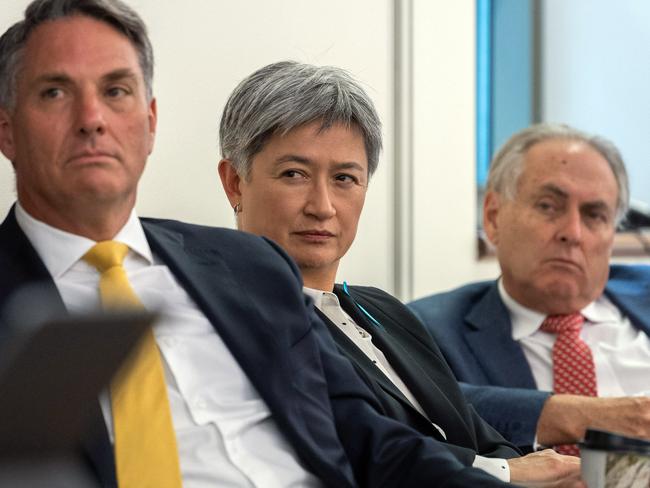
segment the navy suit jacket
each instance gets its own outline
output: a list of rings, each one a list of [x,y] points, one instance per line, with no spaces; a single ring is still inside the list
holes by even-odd
[[[551,392],[538,391],[529,365],[520,345],[512,339],[510,316],[500,297],[496,281],[487,281],[467,285],[451,291],[426,297],[413,302],[408,305],[422,321],[439,345],[461,385],[468,399],[476,408],[481,416],[512,442],[525,449],[533,444],[538,419],[544,404]],[[633,325],[650,335],[650,266],[612,266],[605,294],[631,321]]]
[[[297,268],[277,247],[260,238],[240,232],[159,220],[141,219],[151,249],[169,268],[213,325],[269,408],[279,429],[294,448],[304,466],[329,486],[345,487],[362,486],[506,486],[478,470],[464,466],[441,443],[422,437],[406,426],[378,414],[380,407],[347,360],[338,353],[326,329],[305,301]],[[12,210],[0,227],[0,309],[13,291],[22,285],[43,282],[57,298],[61,311],[64,305],[44,264],[18,225]],[[95,421],[82,448],[104,487],[115,487],[114,461],[110,444],[96,401],[86,407],[93,412]]]
[[[346,289],[341,285],[335,285],[334,292],[338,297],[342,307],[358,325],[367,330],[372,336],[373,344],[380,349],[422,407],[427,416],[422,415],[400,391],[346,335],[320,311],[318,313],[329,328],[338,346],[352,362],[382,404],[384,414],[407,424],[424,434],[446,442],[450,450],[465,464],[471,464],[477,454],[489,457],[510,458],[518,456],[520,452],[477,415],[473,408],[468,405],[451,371],[438,347],[418,320],[407,307],[395,298],[379,289],[370,287],[350,286]],[[433,422],[445,431],[446,440],[434,426]]]

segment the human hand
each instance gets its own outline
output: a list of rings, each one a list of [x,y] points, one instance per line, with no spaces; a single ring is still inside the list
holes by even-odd
[[[535,488],[539,487],[550,488],[587,488],[580,478],[580,459],[576,457],[561,455],[551,449],[547,449],[542,451],[536,452],[517,458],[507,460],[510,470],[510,482],[525,487]]]
[[[537,428],[537,440],[540,444],[549,446],[554,445],[575,443],[583,438],[587,428],[592,428],[605,430],[628,436],[650,439],[650,397],[643,396],[606,398],[588,397],[573,395],[560,394],[551,396],[546,402],[539,417]]]

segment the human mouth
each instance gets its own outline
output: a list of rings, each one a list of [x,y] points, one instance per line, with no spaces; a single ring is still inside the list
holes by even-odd
[[[68,163],[87,165],[92,164],[104,164],[115,160],[115,156],[113,154],[106,151],[99,151],[91,150],[89,151],[82,151],[74,154],[69,158]]]
[[[552,258],[546,260],[547,264],[558,267],[569,268],[575,270],[582,271],[582,266],[578,263],[573,260],[565,258]]]
[[[294,234],[307,241],[314,242],[324,242],[334,237],[334,234],[326,230],[311,229],[309,230],[294,232]]]

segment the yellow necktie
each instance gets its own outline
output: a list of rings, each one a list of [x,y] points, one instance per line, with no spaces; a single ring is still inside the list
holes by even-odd
[[[177,488],[182,486],[176,441],[167,395],[162,362],[152,330],[149,329],[142,341],[113,379],[110,387],[113,422],[115,455],[118,484],[120,488]],[[104,241],[98,243],[82,257],[100,272],[99,291],[104,308],[144,308],[131,287],[122,262],[128,251],[127,245],[114,241]]]

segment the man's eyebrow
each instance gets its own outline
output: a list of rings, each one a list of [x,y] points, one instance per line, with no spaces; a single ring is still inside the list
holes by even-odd
[[[67,84],[74,83],[71,77],[63,72],[52,72],[50,73],[45,73],[39,76],[35,79],[33,84],[44,84],[48,83]],[[137,75],[131,68],[120,68],[112,71],[102,76],[102,81],[109,82],[121,80],[129,78],[135,80],[139,79]]]
[[[60,84],[64,84],[71,83],[71,78],[64,73],[60,72],[52,72],[50,73],[45,73],[35,78],[33,84],[56,83]]]
[[[597,209],[609,209],[610,207],[605,201],[601,200],[595,200],[593,201],[585,202],[580,206],[587,209],[599,210]]]
[[[569,194],[565,190],[554,184],[550,183],[542,186],[539,193],[549,192],[560,198],[565,199],[569,199]],[[582,208],[594,210],[603,209],[609,210],[610,206],[605,201],[601,199],[590,201],[584,202],[579,206]]]
[[[542,185],[537,193],[538,195],[545,193],[551,193],[557,197],[565,199],[569,198],[569,194],[564,190],[558,186],[552,183],[548,183],[543,185]]]
[[[122,80],[128,78],[135,80],[139,79],[137,75],[133,70],[129,68],[123,68],[121,69],[117,69],[110,72],[101,77],[103,81],[109,82]]]
[[[604,212],[610,216],[614,214],[614,209],[603,200],[594,200],[596,201],[586,202],[580,205],[581,211],[591,212],[595,211],[600,212]]]

